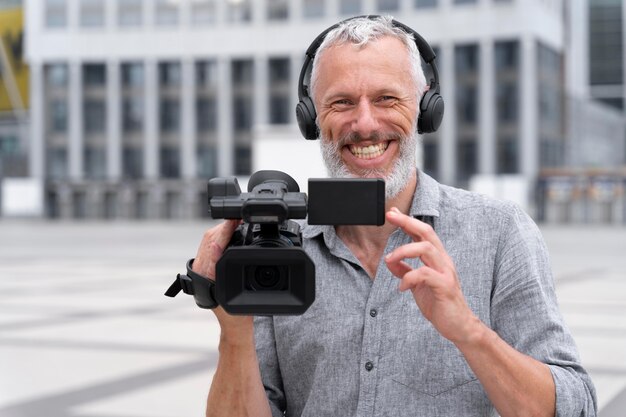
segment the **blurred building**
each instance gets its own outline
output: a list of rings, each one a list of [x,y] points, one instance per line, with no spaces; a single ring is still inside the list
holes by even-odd
[[[4,177],[24,177],[28,175],[28,76],[28,68],[23,59],[23,17],[21,1],[13,0],[0,0],[0,179]]]
[[[257,126],[276,127],[293,126],[297,79],[306,46],[325,28],[348,16],[368,13],[389,14],[420,32],[435,48],[447,110],[441,130],[423,138],[423,168],[442,182],[466,187],[472,175],[518,174],[532,183],[542,168],[565,165],[564,54],[565,23],[562,0],[70,0],[25,0],[26,52],[30,69],[31,137],[30,174],[46,181],[46,216],[66,218],[192,218],[205,214],[205,179],[215,175],[248,175],[253,169],[253,143]],[[305,144],[296,134],[292,140]],[[288,158],[278,150],[277,158]]]

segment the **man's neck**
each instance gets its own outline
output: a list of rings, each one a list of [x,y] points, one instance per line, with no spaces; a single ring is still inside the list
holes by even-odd
[[[336,232],[338,236],[361,262],[372,278],[374,277],[376,268],[386,246],[388,238],[397,229],[393,225],[386,223],[381,226],[336,226]],[[417,177],[415,173],[408,182],[405,188],[395,197],[386,201],[385,208],[387,212],[391,207],[395,207],[404,213],[409,213],[416,187],[417,181]]]

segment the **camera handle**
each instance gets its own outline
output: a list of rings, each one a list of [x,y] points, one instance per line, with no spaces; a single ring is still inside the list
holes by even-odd
[[[219,304],[215,297],[215,281],[194,272],[192,268],[194,257],[186,263],[187,274],[178,274],[175,280],[164,294],[169,297],[174,297],[182,290],[185,294],[192,295],[198,307],[205,309],[212,309],[218,306]]]

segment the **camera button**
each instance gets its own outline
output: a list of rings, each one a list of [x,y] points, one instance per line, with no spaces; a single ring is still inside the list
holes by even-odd
[[[373,363],[371,361],[367,361],[365,364],[365,368],[368,372],[372,370],[374,367]]]
[[[376,309],[371,309],[369,313],[371,317],[375,318],[377,315],[378,314]]]

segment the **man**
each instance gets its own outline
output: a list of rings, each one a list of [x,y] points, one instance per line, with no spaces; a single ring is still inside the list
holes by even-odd
[[[303,226],[303,247],[316,264],[316,301],[303,316],[248,317],[230,316],[219,307],[214,310],[221,327],[218,365],[208,398],[207,416],[468,416],[472,415],[593,416],[597,411],[593,382],[581,366],[576,349],[558,311],[547,255],[538,229],[523,212],[511,204],[496,201],[439,184],[415,168],[416,127],[419,114],[419,100],[427,89],[414,40],[388,18],[359,18],[348,21],[328,33],[316,54],[310,82],[325,163],[331,176],[382,177],[387,182],[386,223],[382,226]],[[193,265],[194,272],[213,279],[216,265],[238,222],[227,221],[205,233]],[[432,226],[417,219],[432,218]]]

